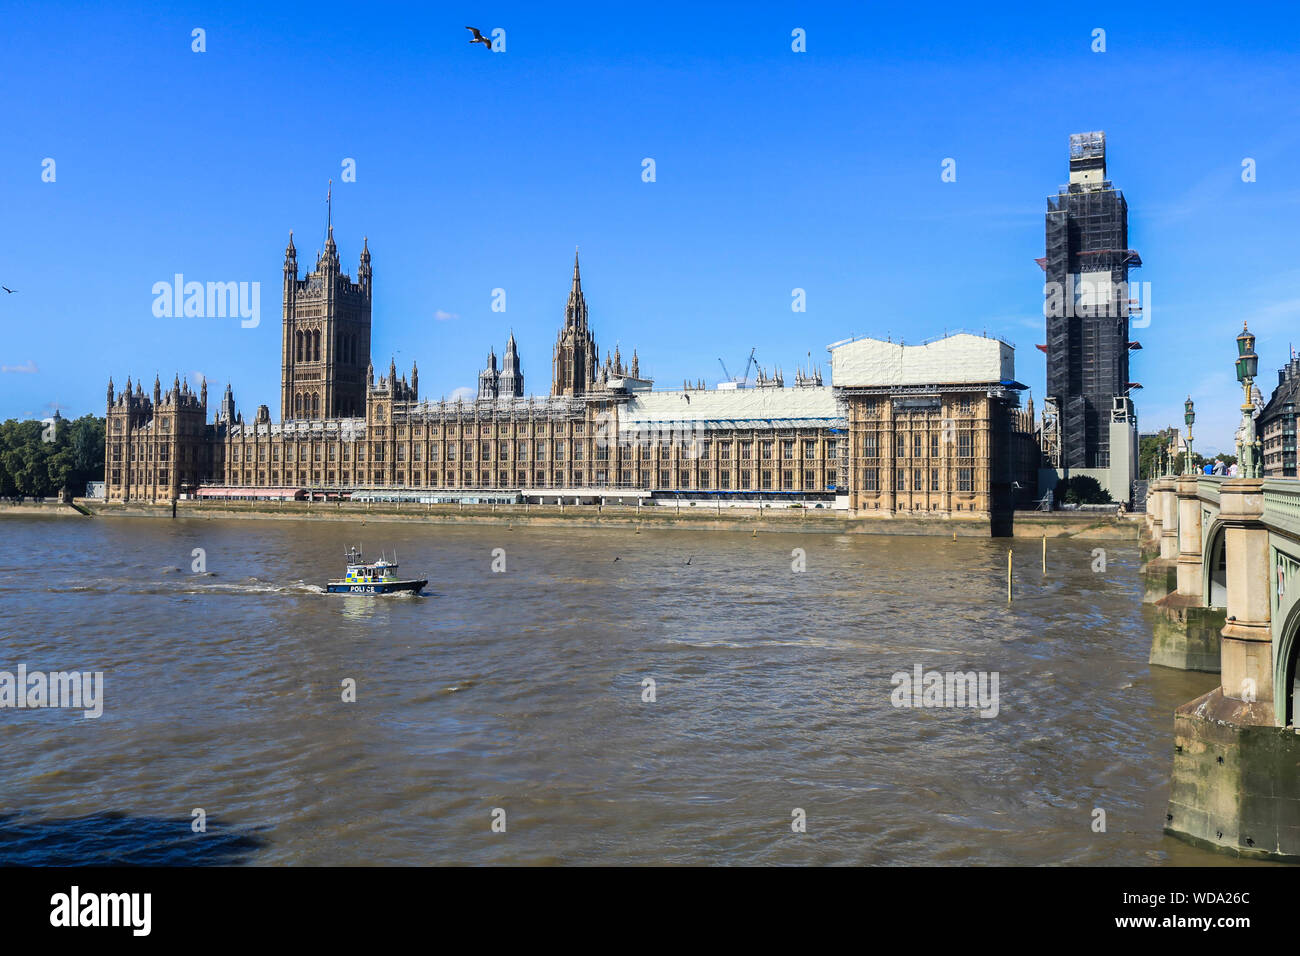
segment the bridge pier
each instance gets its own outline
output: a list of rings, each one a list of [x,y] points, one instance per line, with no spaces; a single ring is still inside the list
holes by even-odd
[[[1203,591],[1203,572],[1201,504],[1198,494],[1198,476],[1193,475],[1175,478],[1173,493],[1177,517],[1175,535],[1178,551],[1174,564],[1176,589],[1154,602],[1153,637],[1148,663],[1180,669],[1210,672],[1220,672],[1220,639],[1227,615],[1224,608],[1205,607]]]
[[[1165,831],[1188,841],[1243,856],[1300,860],[1300,742],[1295,727],[1281,726],[1274,704],[1273,624],[1271,614],[1270,527],[1264,522],[1264,482],[1259,479],[1232,479],[1219,486],[1219,517],[1223,524],[1227,579],[1227,609],[1221,644],[1221,686],[1175,710],[1175,753]]]
[[[1178,552],[1177,533],[1177,500],[1174,490],[1174,478],[1161,478],[1152,485],[1153,491],[1148,494],[1155,499],[1156,518],[1152,526],[1159,553],[1144,565],[1142,571],[1145,603],[1154,603],[1175,590],[1177,586],[1176,561]]]
[[[1153,478],[1148,484],[1148,489],[1143,529],[1139,544],[1140,557],[1144,564],[1158,556],[1162,517],[1162,500],[1159,480]]]

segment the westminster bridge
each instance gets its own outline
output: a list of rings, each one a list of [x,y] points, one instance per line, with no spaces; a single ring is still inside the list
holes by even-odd
[[[1191,841],[1247,856],[1300,859],[1300,743],[1295,719],[1300,701],[1297,665],[1300,624],[1300,480],[1276,478],[1232,478],[1193,474],[1157,479],[1149,490],[1145,546],[1154,556],[1144,567],[1145,600],[1154,605],[1155,619],[1151,664],[1221,673],[1220,686],[1176,710],[1174,768],[1165,830]]]

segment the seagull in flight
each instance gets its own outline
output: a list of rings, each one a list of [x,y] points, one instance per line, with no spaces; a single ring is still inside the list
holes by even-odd
[[[3,289],[4,292],[10,294],[14,294],[16,290],[13,290],[5,286],[0,286],[0,289]]]
[[[483,44],[487,49],[491,50],[492,41],[488,38],[483,36],[477,28],[466,26],[465,28],[471,31],[473,35],[469,42],[472,44],[477,43]]]

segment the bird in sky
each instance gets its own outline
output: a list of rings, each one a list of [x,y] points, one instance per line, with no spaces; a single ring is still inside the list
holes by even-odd
[[[13,290],[5,286],[0,286],[0,289],[9,294],[14,294],[16,290]]]
[[[481,32],[477,28],[466,26],[465,28],[471,31],[473,35],[469,42],[472,44],[477,43],[483,44],[487,49],[491,50],[492,41],[488,38],[483,36]]]

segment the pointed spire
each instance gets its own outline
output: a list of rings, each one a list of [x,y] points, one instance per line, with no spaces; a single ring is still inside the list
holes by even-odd
[[[578,246],[575,245],[575,255],[573,276],[572,283],[572,290],[580,293],[581,287]]]

